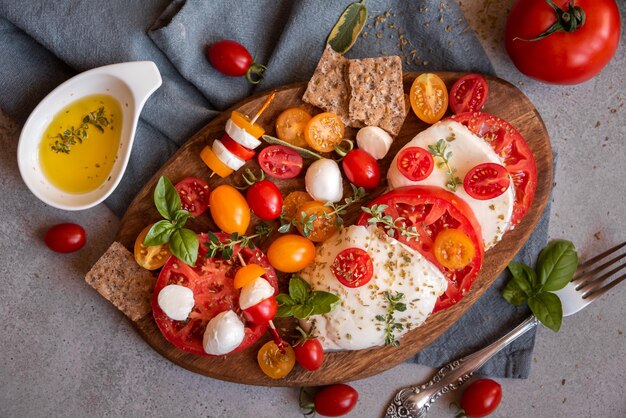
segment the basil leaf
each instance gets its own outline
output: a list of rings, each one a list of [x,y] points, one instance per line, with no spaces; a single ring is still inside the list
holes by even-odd
[[[565,240],[555,240],[542,250],[537,261],[537,270],[539,274],[539,280],[543,285],[543,289],[547,291],[556,291],[565,287],[571,280],[578,266],[578,256],[573,243]]]
[[[507,266],[512,275],[511,281],[515,281],[520,290],[521,290],[528,296],[532,295],[534,291],[537,292],[541,289],[537,289],[537,285],[538,285],[536,272],[531,268],[524,264],[516,262],[512,262]]]
[[[275,297],[276,301],[277,302],[279,306],[293,306],[297,304],[289,295],[282,293]]]
[[[310,292],[310,287],[308,283],[298,276],[293,276],[289,282],[289,294],[294,301],[299,304],[303,304],[306,302]]]
[[[198,254],[199,241],[195,232],[189,229],[181,228],[183,229],[175,229],[170,238],[169,245],[172,254],[185,263],[191,266],[195,264]]]
[[[518,282],[521,280],[511,279],[506,285],[502,292],[502,296],[510,303],[514,305],[520,305],[524,303],[528,300],[528,295],[522,288]]]
[[[277,310],[276,317],[291,317],[293,316],[293,312],[294,306],[279,306]]]
[[[173,220],[178,227],[183,227],[188,219],[193,216],[188,212],[188,211],[180,209],[181,210],[176,211]]]
[[[559,331],[561,326],[563,313],[562,312],[562,305],[560,299],[556,294],[547,292],[542,292],[529,298],[528,304],[532,312],[543,325],[555,332]]]
[[[329,312],[340,302],[340,298],[336,295],[328,292],[320,291],[313,291],[307,302],[307,303],[312,305],[314,309],[311,315],[323,314]]]
[[[362,0],[361,2],[355,2],[350,4],[344,11],[330,33],[327,42],[338,54],[343,54],[349,50],[356,41],[364,26],[367,19],[367,8]]]
[[[312,305],[307,305],[299,305],[292,307],[292,312],[293,316],[297,319],[305,319],[309,317],[313,312],[315,307]]]
[[[181,209],[181,201],[177,191],[168,178],[164,176],[161,176],[154,191],[154,203],[159,213],[166,219],[173,220],[177,211]]]
[[[144,246],[154,246],[163,244],[168,243],[172,234],[176,228],[170,221],[165,220],[161,220],[154,224],[150,229],[144,240]]]

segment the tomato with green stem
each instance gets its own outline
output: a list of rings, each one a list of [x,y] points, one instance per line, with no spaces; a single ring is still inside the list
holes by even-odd
[[[346,384],[335,384],[324,387],[313,395],[312,400],[306,400],[311,396],[301,387],[300,396],[300,407],[309,410],[308,415],[314,412],[324,416],[333,417],[337,417],[345,415],[352,411],[358,402],[359,394],[354,388]]]
[[[246,48],[240,43],[230,40],[220,40],[210,45],[206,51],[208,59],[212,66],[220,72],[228,76],[236,77],[245,76],[247,81],[253,84],[258,84],[262,79],[266,66],[254,62],[252,57]]]
[[[300,327],[295,328],[300,332],[301,336],[294,346],[294,350],[297,362],[300,366],[309,371],[314,371],[319,369],[323,365],[324,353],[323,348],[318,339],[309,335]]]

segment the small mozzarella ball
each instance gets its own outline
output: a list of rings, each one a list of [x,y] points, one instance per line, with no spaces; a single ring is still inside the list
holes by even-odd
[[[356,136],[356,139],[358,147],[369,154],[374,158],[378,160],[384,158],[391,146],[393,141],[392,137],[385,131],[381,128],[376,126],[368,126],[359,130]]]
[[[274,295],[275,289],[267,280],[261,277],[258,277],[249,285],[242,288],[239,299],[239,304],[241,309],[244,310]]]
[[[195,304],[193,292],[192,290],[184,286],[178,285],[166,285],[159,293],[157,299],[158,305],[165,314],[172,320],[183,321],[187,319]]]
[[[311,164],[306,173],[305,180],[306,190],[314,200],[324,202],[336,202],[340,201],[343,195],[342,179],[338,164],[334,160],[326,159],[320,159]]]
[[[245,335],[245,328],[243,323],[234,311],[230,310],[220,313],[211,319],[207,325],[203,338],[203,348],[206,353],[212,355],[223,355],[232,351],[242,343]]]

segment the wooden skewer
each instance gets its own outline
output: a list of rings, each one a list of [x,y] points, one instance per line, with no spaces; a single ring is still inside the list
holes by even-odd
[[[254,124],[257,120],[270,104],[274,99],[276,95],[276,90],[274,90],[268,97],[263,104],[254,117],[251,121],[251,124]]]

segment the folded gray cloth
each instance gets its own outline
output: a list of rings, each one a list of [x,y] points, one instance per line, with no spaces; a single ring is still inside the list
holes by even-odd
[[[153,60],[163,76],[163,84],[148,101],[141,115],[129,165],[121,184],[105,203],[120,216],[142,185],[190,136],[217,114],[255,91],[309,79],[321,54],[329,32],[350,1],[305,0],[256,0],[168,1],[112,0],[107,2],[70,0],[65,2],[45,1],[0,0],[0,107],[22,122],[38,102],[54,87],[77,72],[112,63],[139,60]],[[493,68],[455,2],[368,0],[369,19],[361,37],[347,56],[354,58],[387,55],[403,55],[404,71],[446,70],[493,73]],[[435,366],[487,342],[508,328],[502,319],[526,315],[503,302],[498,294],[485,295],[454,329],[476,329],[476,317],[480,318],[480,334],[462,334],[458,331],[451,331],[417,357],[420,362]],[[205,57],[205,46],[219,39],[233,39],[245,45],[259,63],[267,63],[266,79],[257,87],[247,84],[244,79],[223,76],[211,67]],[[527,376],[532,338],[497,361],[487,371],[492,375],[521,377]],[[526,248],[532,253],[545,243],[546,229],[544,224]]]

